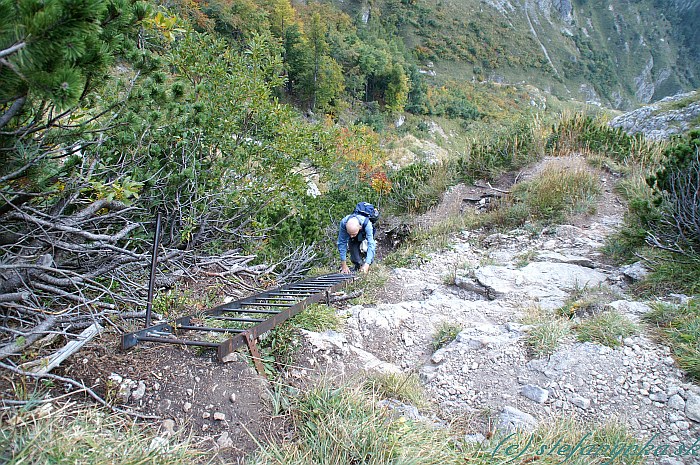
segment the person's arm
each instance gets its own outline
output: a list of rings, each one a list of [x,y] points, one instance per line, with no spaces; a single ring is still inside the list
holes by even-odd
[[[346,229],[347,217],[340,222],[338,237],[337,242],[337,246],[340,257],[341,263],[341,273],[349,273],[350,271],[346,261],[347,255],[347,247],[350,237]]]

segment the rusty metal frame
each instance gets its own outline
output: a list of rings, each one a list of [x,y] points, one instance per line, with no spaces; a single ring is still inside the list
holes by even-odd
[[[243,345],[247,346],[252,356],[257,370],[263,375],[264,369],[256,343],[259,337],[300,312],[311,304],[322,301],[329,302],[331,293],[346,285],[355,276],[346,274],[330,274],[311,278],[276,288],[233,302],[221,305],[196,315],[185,316],[170,322],[165,322],[137,331],[123,335],[121,343],[122,351],[144,342],[153,342],[216,348],[219,361],[229,361],[232,353]],[[185,331],[193,331],[235,333],[232,337],[221,343],[189,339],[183,339],[177,336]],[[255,324],[248,328],[225,328],[201,326],[193,323],[193,319],[206,318],[224,321],[232,321]],[[250,317],[259,314],[261,318]],[[269,317],[262,320],[264,314]]]

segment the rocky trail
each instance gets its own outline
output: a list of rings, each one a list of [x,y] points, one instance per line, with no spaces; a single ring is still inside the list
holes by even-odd
[[[553,355],[536,357],[525,342],[533,326],[522,322],[528,314],[561,308],[568,300],[587,291],[605,294],[597,311],[614,309],[636,323],[650,309],[649,302],[637,301],[626,293],[626,287],[646,271],[639,265],[620,268],[606,264],[600,250],[607,236],[621,223],[623,207],[608,188],[596,214],[534,234],[524,229],[497,235],[463,231],[446,251],[431,254],[417,269],[394,269],[386,287],[386,301],[375,305],[356,305],[347,309],[347,326],[342,332],[306,333],[309,348],[299,362],[307,367],[332,367],[332,374],[350,377],[360,369],[389,373],[418,374],[433,404],[448,416],[461,415],[470,418],[473,431],[467,440],[482,441],[497,429],[508,432],[518,428],[530,430],[555,418],[575,418],[594,424],[622,422],[638,440],[655,437],[656,444],[668,444],[670,448],[683,444],[692,445],[700,433],[700,389],[688,381],[671,356],[670,349],[655,340],[649,327],[640,323],[640,331],[614,348],[591,342],[578,342],[573,334],[565,337]],[[433,335],[443,322],[462,328],[455,340],[434,352]],[[700,463],[696,457],[664,457],[652,462],[669,465]],[[415,407],[397,403],[404,415],[423,418]],[[292,370],[294,377],[308,377],[307,370]],[[601,180],[611,187],[613,180],[604,175]],[[685,296],[669,296],[670,301],[681,301]]]

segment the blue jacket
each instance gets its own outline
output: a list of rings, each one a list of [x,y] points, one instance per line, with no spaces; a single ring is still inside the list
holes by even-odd
[[[343,218],[340,223],[337,245],[341,261],[346,261],[348,245],[349,240],[351,239],[346,229],[347,222],[351,217],[356,216],[361,226],[366,221],[364,229],[359,232],[358,235],[361,241],[363,232],[368,245],[368,248],[365,263],[370,264],[373,262],[376,248],[376,243],[373,236],[374,232],[372,223],[365,217],[361,215],[350,214]]]

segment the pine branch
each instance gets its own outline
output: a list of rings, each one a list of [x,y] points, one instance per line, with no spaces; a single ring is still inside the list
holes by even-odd
[[[6,49],[2,50],[0,50],[0,58],[4,58],[12,54],[17,52],[23,48],[27,45],[26,42],[22,41],[22,42],[17,43]]]
[[[8,124],[11,119],[20,111],[26,101],[26,96],[22,96],[14,101],[10,107],[0,118],[0,128],[1,128]]]

